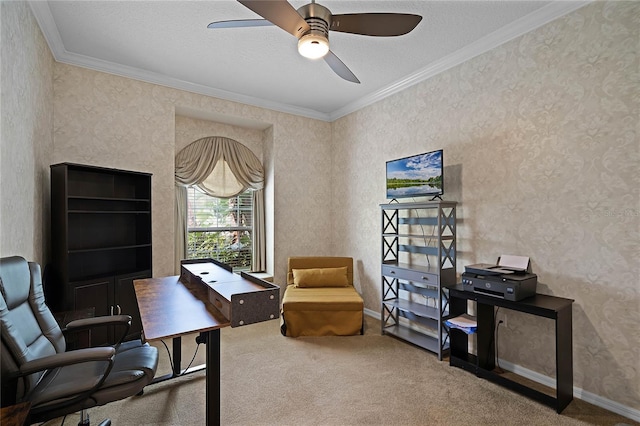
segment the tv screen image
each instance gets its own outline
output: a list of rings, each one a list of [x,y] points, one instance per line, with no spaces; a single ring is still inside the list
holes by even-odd
[[[386,162],[386,187],[388,199],[413,197],[422,196],[438,196],[443,194],[443,150],[438,150]]]

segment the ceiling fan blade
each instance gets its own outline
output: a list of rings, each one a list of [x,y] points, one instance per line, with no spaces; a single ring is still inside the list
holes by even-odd
[[[413,30],[423,18],[419,15],[392,13],[356,13],[354,14],[343,14],[333,15],[330,30],[340,32],[357,34],[371,36],[398,36],[406,34]]]
[[[355,83],[359,84],[360,82],[356,76],[352,72],[330,49],[329,52],[324,56],[324,60],[337,75],[346,80]]]
[[[212,29],[221,28],[236,28],[253,27],[270,26],[274,25],[271,22],[264,19],[250,19],[248,20],[235,20],[219,21],[210,23],[207,27]]]
[[[298,38],[299,38],[306,32],[310,30],[309,26],[296,10],[294,7],[285,0],[237,0],[243,5],[277,26],[283,29]]]

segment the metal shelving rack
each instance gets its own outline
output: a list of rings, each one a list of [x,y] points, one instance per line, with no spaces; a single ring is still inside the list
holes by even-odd
[[[430,201],[418,203],[399,203],[381,204],[382,220],[382,289],[381,330],[382,334],[389,334],[435,353],[440,361],[449,349],[449,333],[442,320],[448,313],[449,301],[446,287],[456,284],[456,202]]]

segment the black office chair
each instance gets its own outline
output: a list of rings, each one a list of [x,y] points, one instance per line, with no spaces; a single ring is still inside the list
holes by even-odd
[[[62,332],[45,302],[39,265],[16,256],[0,259],[0,293],[2,406],[27,401],[31,403],[29,418],[30,422],[41,422],[80,411],[81,418],[79,425],[90,425],[86,409],[139,394],[155,375],[158,362],[158,353],[156,348],[137,340],[111,346],[82,349],[66,352],[66,343]],[[132,320],[127,314],[74,321],[66,326],[67,330],[78,330],[98,326],[121,324],[124,338]],[[108,419],[103,425],[111,424]]]

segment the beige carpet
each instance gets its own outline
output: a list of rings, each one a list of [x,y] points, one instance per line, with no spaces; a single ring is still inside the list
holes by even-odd
[[[380,334],[378,321],[368,317],[365,336],[308,338],[286,338],[280,335],[278,320],[221,331],[221,425],[597,425],[638,424],[632,421],[576,399],[559,416],[554,410],[438,360],[434,354]],[[203,425],[205,416],[204,371],[146,387],[144,395],[89,410],[95,426],[105,417],[111,418],[114,425]],[[191,361],[195,347],[193,336],[183,339],[183,368]],[[160,344],[161,356],[160,374],[170,371],[166,349]],[[201,344],[194,364],[203,363],[205,347]],[[77,425],[78,417],[74,415],[66,419],[65,425]],[[60,425],[59,419],[46,425]]]

